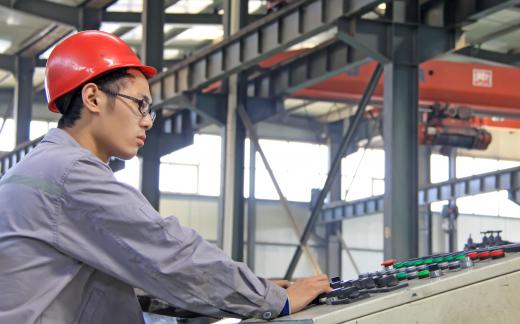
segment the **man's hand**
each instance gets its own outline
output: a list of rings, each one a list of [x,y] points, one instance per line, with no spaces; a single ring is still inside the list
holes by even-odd
[[[320,294],[325,293],[332,291],[332,289],[329,284],[329,278],[325,275],[316,275],[318,276],[309,277],[300,279],[291,284],[287,289],[287,292],[291,310],[291,313],[295,313],[301,310],[305,307],[312,301]]]
[[[291,282],[287,280],[271,280],[271,282],[278,286],[279,286],[286,289],[290,287],[291,286]]]

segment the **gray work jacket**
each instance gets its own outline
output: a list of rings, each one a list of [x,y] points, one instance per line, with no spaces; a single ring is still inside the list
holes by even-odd
[[[51,129],[38,146],[0,179],[0,323],[90,323],[143,323],[143,316],[132,287],[139,288],[180,308],[212,316],[230,316],[268,318],[277,317],[288,297],[285,290],[253,274],[244,264],[233,261],[219,249],[204,240],[194,230],[181,226],[176,217],[161,218],[139,191],[116,180],[110,168],[89,151],[83,148],[63,130]]]

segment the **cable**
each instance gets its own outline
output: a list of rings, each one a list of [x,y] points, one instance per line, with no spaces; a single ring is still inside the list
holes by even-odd
[[[345,195],[343,200],[346,201],[349,193],[356,178],[360,167],[362,162],[363,162],[365,155],[371,143],[373,137],[372,132],[370,132],[368,137],[367,142],[363,148],[363,153],[359,161],[358,162],[356,167],[352,178],[351,181],[347,187],[345,191]],[[377,126],[377,124],[373,126],[373,127]]]
[[[2,124],[0,127],[0,135],[1,135],[7,120],[7,117],[11,114],[13,107],[14,106],[12,102],[9,104],[8,104],[6,109],[2,117]]]

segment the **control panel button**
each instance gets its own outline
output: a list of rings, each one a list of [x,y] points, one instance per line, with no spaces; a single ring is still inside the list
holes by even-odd
[[[436,278],[441,276],[442,274],[443,273],[439,270],[433,270],[435,271],[430,271],[429,276],[431,278]]]
[[[504,257],[505,255],[504,251],[499,249],[500,250],[495,250],[490,252],[490,255],[492,259],[496,259]]]
[[[490,256],[490,252],[486,251],[478,253],[478,258],[481,260],[485,260],[489,258]]]
[[[418,272],[416,271],[412,271],[414,272],[409,272],[408,275],[407,279],[409,280],[416,279],[418,275]]]
[[[449,270],[459,270],[461,267],[461,265],[459,261],[453,261],[451,262],[450,262],[448,266],[449,268]]]
[[[474,261],[478,259],[478,252],[471,252],[466,255],[470,258],[470,259]]]
[[[394,264],[394,268],[397,269],[403,268],[404,267],[404,263],[400,262],[398,262]]]
[[[396,279],[399,281],[406,280],[408,276],[409,275],[405,272],[401,272],[397,274],[396,275]]]
[[[429,274],[430,274],[429,270],[423,270],[419,272],[418,273],[418,278],[420,279],[429,278]]]
[[[397,260],[395,259],[389,259],[391,260],[387,260],[382,263],[380,264],[385,267],[389,267],[395,264]]]

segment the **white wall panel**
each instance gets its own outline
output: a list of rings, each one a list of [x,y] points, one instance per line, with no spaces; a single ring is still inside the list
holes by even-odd
[[[257,244],[255,261],[257,274],[267,277],[283,277],[294,251],[298,239],[293,230],[291,224],[280,203],[271,201],[259,200],[257,207],[257,242],[274,244]],[[351,253],[361,273],[377,270],[383,258],[383,214],[375,214],[342,221],[344,240],[351,249]],[[167,194],[163,194],[160,207],[161,215],[165,216],[173,214],[178,217],[182,224],[194,228],[205,238],[212,241],[216,240],[218,217],[218,199],[214,197],[197,197]],[[490,216],[466,215],[460,215],[458,219],[458,249],[462,249],[469,234],[477,241],[481,241],[480,231],[491,230],[503,230],[502,237],[511,241],[520,242],[520,218],[510,218]],[[444,231],[442,217],[438,214],[434,214],[432,222],[433,253],[445,252],[447,248],[447,237]],[[291,209],[302,230],[309,215],[307,205],[299,203],[291,203]],[[295,277],[312,275],[313,271],[307,258],[303,254],[295,272]],[[352,263],[344,251],[342,261],[342,277],[351,278],[356,276]],[[322,256],[326,251],[324,247],[314,248],[317,242],[312,241],[312,251],[317,256]]]
[[[362,217],[349,219],[343,221],[343,237],[348,246],[352,248],[356,248],[377,249],[382,250],[383,246],[383,214],[375,214]]]

